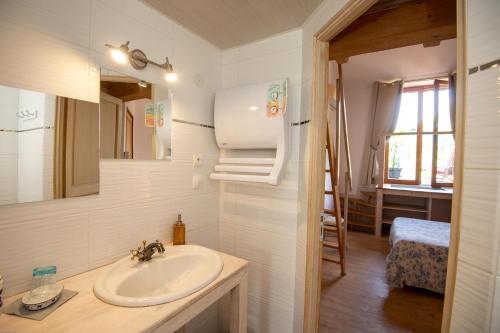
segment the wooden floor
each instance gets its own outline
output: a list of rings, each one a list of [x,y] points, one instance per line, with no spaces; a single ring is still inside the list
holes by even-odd
[[[385,258],[389,250],[387,238],[381,238],[358,232],[349,232],[347,239],[348,248],[347,253],[347,275],[341,278],[339,265],[323,261],[323,272],[320,323],[320,332],[340,332],[344,333],[371,332],[419,332],[426,333],[439,332],[442,319],[443,295],[414,288],[397,289],[389,290],[385,276]]]

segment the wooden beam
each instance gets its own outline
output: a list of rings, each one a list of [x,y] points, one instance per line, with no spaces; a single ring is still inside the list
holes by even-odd
[[[438,1],[424,0],[417,3],[404,3],[397,7],[361,16],[330,42],[330,60],[337,60],[342,61],[351,56],[419,44],[434,45],[443,40],[451,39],[456,37],[456,6],[454,0],[442,0]]]
[[[138,83],[101,81],[101,91],[120,99],[124,102],[141,99],[152,99],[152,86],[148,83],[146,87],[139,86]]]

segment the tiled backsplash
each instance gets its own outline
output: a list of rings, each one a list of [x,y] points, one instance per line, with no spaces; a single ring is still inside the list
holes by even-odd
[[[294,318],[296,306],[302,306],[296,303],[296,275],[296,261],[298,210],[299,172],[300,160],[299,153],[301,129],[307,125],[291,126],[292,146],[290,158],[283,181],[277,186],[261,184],[221,182],[219,217],[219,234],[221,250],[246,259],[250,262],[249,269],[249,291],[248,322],[249,332],[294,332]],[[222,84],[224,88],[284,78],[289,78],[289,99],[287,112],[291,112],[291,122],[300,122],[300,115],[301,59],[301,30],[295,30],[257,42],[224,51],[222,68],[223,76]],[[301,311],[297,316],[302,317]]]
[[[99,195],[78,198],[14,205],[0,206],[0,243],[2,247],[0,258],[0,268],[5,280],[4,291],[7,296],[26,290],[30,285],[32,268],[43,265],[54,264],[58,267],[58,277],[63,278],[109,263],[128,254],[129,249],[139,245],[142,239],[152,240],[159,239],[165,242],[171,242],[172,227],[178,213],[182,213],[187,227],[187,240],[213,248],[218,248],[218,186],[207,178],[216,161],[217,149],[212,129],[177,123],[173,124],[173,139],[174,155],[172,161],[119,161],[107,160],[101,161],[101,183]],[[203,167],[198,169],[192,167],[192,154],[203,152]],[[192,177],[195,173],[203,177],[203,188],[191,189]],[[175,146],[183,152],[176,155]]]
[[[500,79],[499,67],[477,72],[468,76],[466,96],[464,169],[461,209],[461,225],[457,275],[451,325],[451,332],[498,332],[500,318],[499,291],[500,263],[500,129]],[[467,68],[500,59],[500,40],[498,36],[498,18],[500,14],[500,4],[497,0],[467,1]]]
[[[218,183],[207,179],[218,155],[213,129],[181,123],[173,123],[172,143],[173,153],[172,161],[121,161],[105,160],[100,162],[100,194],[95,196],[14,205],[0,206],[0,272],[5,278],[4,293],[8,296],[30,288],[32,267],[49,264],[57,264],[59,278],[77,274],[110,262],[127,254],[130,248],[138,246],[142,239],[170,241],[172,226],[178,213],[182,213],[187,227],[187,240],[214,248],[218,248]],[[6,52],[2,53],[0,85],[8,85],[81,99],[98,100],[99,70],[101,66],[158,84],[167,85],[160,70],[150,68],[139,72],[128,66],[120,66],[111,62],[105,43],[119,44],[127,40],[144,50],[150,58],[158,61],[168,55],[179,75],[179,81],[171,87],[173,95],[173,118],[213,125],[213,97],[220,80],[220,63],[221,51],[142,3],[134,0],[78,0],[43,2],[32,0],[2,0],[0,36],[0,45]],[[202,154],[203,164],[201,168],[192,168],[192,154]],[[201,189],[192,189],[192,175],[201,175],[203,180]],[[1,152],[6,148],[0,143],[0,163],[6,162]],[[31,57],[35,49],[38,57]]]

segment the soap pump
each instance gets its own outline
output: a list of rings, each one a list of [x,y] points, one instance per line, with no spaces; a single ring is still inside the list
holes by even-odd
[[[181,216],[181,214],[179,214],[176,222],[173,227],[173,245],[184,245],[185,243],[185,225],[182,221]]]

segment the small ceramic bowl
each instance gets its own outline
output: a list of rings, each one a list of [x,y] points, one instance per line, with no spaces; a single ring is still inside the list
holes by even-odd
[[[35,289],[25,294],[22,298],[22,302],[25,308],[32,311],[40,310],[45,308],[51,305],[56,302],[59,298],[64,288],[61,284],[54,284],[49,286],[43,286]]]

